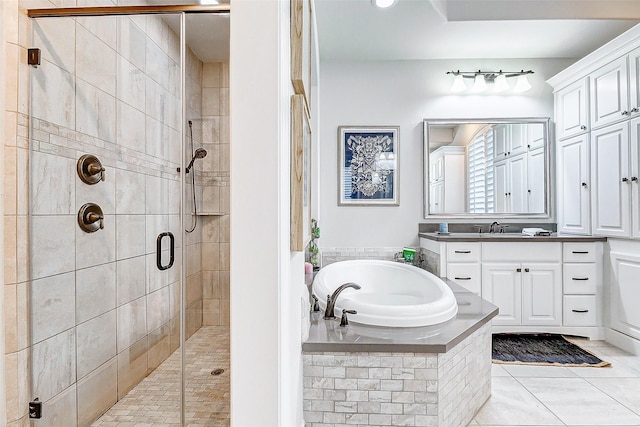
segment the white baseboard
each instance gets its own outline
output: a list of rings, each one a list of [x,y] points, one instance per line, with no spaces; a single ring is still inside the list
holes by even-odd
[[[609,328],[605,328],[605,340],[609,343],[626,351],[635,355],[640,355],[640,341],[634,338]]]

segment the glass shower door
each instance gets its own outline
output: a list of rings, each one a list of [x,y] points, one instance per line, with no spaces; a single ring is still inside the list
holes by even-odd
[[[166,15],[66,17],[32,19],[32,46],[41,50],[41,64],[31,68],[30,137],[30,297],[31,397],[43,403],[42,417],[36,425],[50,426],[101,425],[119,414],[108,414],[95,421],[119,400],[144,416],[144,422],[181,425],[181,347],[182,289],[181,285],[183,226],[181,217],[183,122],[181,48],[180,31],[172,30]],[[139,385],[147,387],[136,393],[129,392]]]

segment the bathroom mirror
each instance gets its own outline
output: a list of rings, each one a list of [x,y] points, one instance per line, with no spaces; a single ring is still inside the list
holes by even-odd
[[[549,118],[518,118],[514,119],[424,119],[424,206],[425,218],[477,217],[502,218],[549,218],[551,202],[550,179],[550,153]]]

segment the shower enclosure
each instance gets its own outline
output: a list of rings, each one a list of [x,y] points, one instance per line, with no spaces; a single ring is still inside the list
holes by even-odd
[[[31,43],[30,61],[29,168],[30,289],[31,413],[41,411],[41,417],[33,420],[36,426],[110,425],[114,422],[140,422],[185,425],[192,423],[221,426],[229,424],[228,380],[229,210],[228,5],[219,7],[120,7],[30,11]]]

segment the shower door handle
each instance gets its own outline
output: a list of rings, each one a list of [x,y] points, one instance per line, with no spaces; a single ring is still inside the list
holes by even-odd
[[[162,271],[162,270],[166,270],[172,267],[174,263],[175,253],[175,238],[172,232],[164,232],[159,234],[157,238],[157,252],[156,256],[157,268]],[[170,241],[170,257],[169,262],[166,266],[162,264],[162,241],[165,237],[169,237]]]

